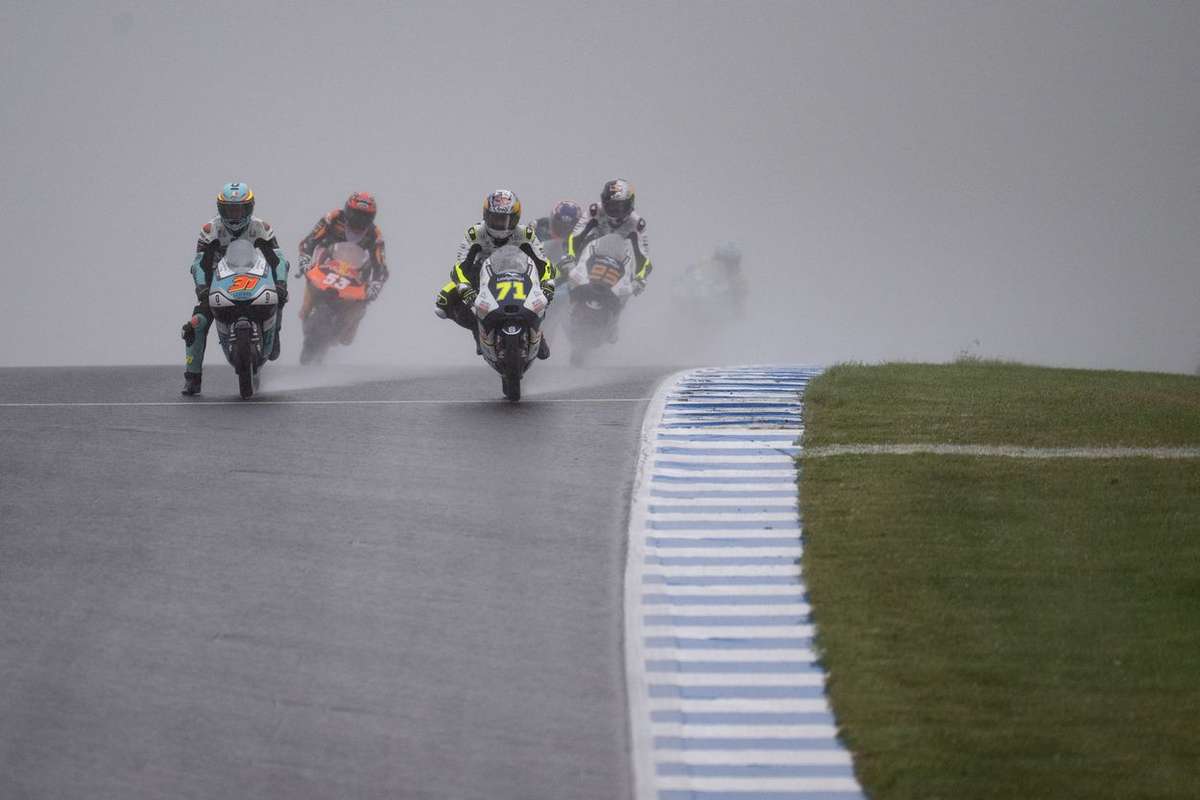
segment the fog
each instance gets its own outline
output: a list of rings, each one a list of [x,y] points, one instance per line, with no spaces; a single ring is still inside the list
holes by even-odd
[[[290,258],[312,224],[356,189],[376,193],[393,277],[338,363],[398,366],[477,362],[467,332],[434,317],[432,299],[487,191],[506,186],[520,194],[528,222],[564,197],[592,203],[605,180],[619,175],[634,181],[656,268],[646,294],[630,303],[620,342],[603,357],[606,364],[914,359],[948,360],[961,352],[1050,364],[1192,372],[1200,355],[1200,3],[524,3],[520,4],[356,3],[301,7],[283,3],[15,3],[0,5],[0,153],[7,260],[0,318],[0,365],[184,363],[178,332],[194,301],[188,270],[200,225],[215,215],[214,196],[228,180],[247,181]],[[749,318],[734,326],[701,318],[685,332],[670,289],[684,269],[726,238],[742,242],[753,284]],[[293,304],[284,331],[284,362],[295,361],[300,337]],[[222,357],[210,340],[209,364]]]

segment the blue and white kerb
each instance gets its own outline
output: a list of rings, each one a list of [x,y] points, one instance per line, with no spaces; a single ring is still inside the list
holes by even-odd
[[[863,798],[849,753],[841,744],[825,693],[825,677],[812,649],[813,629],[800,568],[801,528],[797,504],[795,459],[802,430],[801,393],[818,370],[789,367],[696,370],[665,382],[648,411],[632,511],[626,581],[626,648],[637,800],[798,800]]]

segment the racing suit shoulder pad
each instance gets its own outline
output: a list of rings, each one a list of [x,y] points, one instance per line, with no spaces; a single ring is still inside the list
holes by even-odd
[[[269,241],[274,238],[274,233],[272,228],[268,222],[256,217],[252,219],[248,230],[249,238]]]
[[[217,239],[219,235],[220,224],[218,218],[214,219],[203,225],[199,235],[199,242],[203,244],[208,244]]]

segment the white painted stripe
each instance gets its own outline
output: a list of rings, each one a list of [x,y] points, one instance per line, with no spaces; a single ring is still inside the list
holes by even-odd
[[[811,613],[811,606],[806,603],[793,603],[774,605],[708,605],[700,606],[663,603],[644,606],[645,613],[672,613],[676,614],[695,613],[703,610],[714,614],[739,615],[793,615],[806,616]],[[758,660],[754,658],[744,658],[739,660]],[[696,658],[701,661],[712,660],[705,658]]]
[[[798,391],[780,387],[772,387],[762,386],[757,390],[748,388],[743,390],[733,389],[716,389],[684,388],[677,394],[671,396],[671,402],[698,402],[714,400],[723,400],[738,399],[753,402],[767,402],[771,401],[788,402],[794,405]]]
[[[812,649],[780,650],[685,650],[667,647],[659,648],[645,648],[644,655],[647,660],[658,660],[677,661],[681,663],[696,662],[743,662],[747,661],[762,662],[804,662],[813,663],[818,660],[817,654]],[[640,669],[645,665],[638,665]]]
[[[756,477],[769,481],[776,481],[794,479],[796,474],[794,469],[714,469],[704,468],[688,469],[654,466],[654,475],[666,477],[688,477],[701,478],[707,481],[722,478],[732,478]]]
[[[685,373],[677,373],[660,383],[649,404],[644,418],[630,511],[624,585],[624,622],[626,693],[630,708],[630,741],[631,763],[634,780],[632,795],[635,800],[657,800],[653,746],[653,734],[649,723],[652,708],[649,696],[649,683],[644,668],[646,653],[642,619],[645,610],[642,603],[644,565],[646,554],[646,525],[651,488],[655,485],[651,478],[651,467],[654,457],[655,441],[667,395],[675,383]]]
[[[719,751],[676,749],[660,749],[656,750],[656,761],[698,765],[727,764],[731,763],[765,765],[847,765],[851,763],[849,752],[838,750],[739,750]],[[692,780],[708,780],[693,777]]]
[[[703,547],[670,548],[647,545],[647,552],[655,558],[706,557],[739,558],[754,557],[797,558],[801,556],[803,551],[803,546],[797,538],[795,545],[756,548],[748,547],[732,547],[722,548],[719,554],[715,553],[711,547]]]
[[[795,476],[791,475],[791,479],[765,479],[760,483],[731,484],[705,477],[701,480],[685,482],[659,481],[652,483],[650,491],[689,492],[719,491],[732,492],[788,491],[795,493],[796,489]],[[650,497],[648,502],[655,504],[662,502],[679,502],[679,498]],[[736,502],[738,498],[732,497],[720,498],[724,501]],[[703,476],[693,476],[699,479]]]
[[[802,530],[794,527],[780,528],[763,527],[750,529],[698,528],[671,530],[647,528],[644,533],[651,538],[695,538],[699,539],[710,538],[720,539],[755,538],[789,538],[798,541]],[[716,555],[722,554],[718,550],[714,549],[711,554]],[[762,524],[766,526],[772,525],[771,521],[766,521]]]
[[[736,638],[800,638],[811,637],[814,632],[814,626],[810,624],[779,626],[715,626],[709,627],[695,626],[647,625],[643,623],[642,634],[647,637],[666,636],[694,639],[708,639],[712,640]]]
[[[685,687],[706,686],[744,686],[748,685],[782,687],[818,687],[826,685],[824,673],[791,674],[772,674],[768,673],[740,674],[652,673],[650,680],[653,684]]]
[[[1200,446],[1166,447],[1057,447],[1043,448],[1008,445],[964,445],[932,444],[890,444],[834,445],[812,449],[803,454],[808,458],[825,458],[850,455],[916,455],[920,454],[1043,459],[1077,458],[1088,459],[1133,458],[1176,459],[1191,459],[1200,458]]]
[[[795,456],[784,453],[780,453],[761,455],[720,455],[670,452],[656,454],[657,459],[691,463],[756,464],[777,464],[784,468],[795,463]]]
[[[496,400],[433,399],[380,399],[376,400],[343,398],[324,400],[271,399],[268,395],[248,400],[189,400],[167,401],[97,401],[63,402],[0,402],[0,408],[127,407],[149,407],[170,406],[198,408],[220,406],[291,405],[298,406],[389,406],[422,405],[446,406],[463,405],[496,405]],[[535,395],[521,399],[526,405],[549,404],[630,403],[646,402],[648,398],[552,398],[538,399]]]
[[[680,698],[654,698],[646,701],[649,712],[658,711],[680,711],[686,713],[709,712],[749,712],[830,713],[828,702],[823,698],[782,698],[754,699],[738,698],[702,699]],[[650,720],[648,714],[644,720]]]
[[[797,514],[793,511],[704,511],[696,509],[681,509],[677,511],[653,511],[649,513],[650,519],[662,519],[662,521],[711,523],[716,522],[796,522]]]
[[[856,797],[861,796],[857,782],[852,778],[803,778],[770,776],[739,778],[724,778],[689,776],[655,776],[659,790],[687,790],[709,792],[729,792],[746,791],[757,797],[762,792],[820,793],[823,798],[830,793],[845,793]],[[737,760],[735,764],[762,763],[757,761],[748,762]],[[726,759],[712,763],[726,764],[731,762]],[[771,764],[794,763],[788,762],[772,761]],[[698,763],[693,760],[686,763]]]
[[[689,396],[674,395],[668,398],[668,412],[680,410],[679,405],[701,405],[707,407],[722,407],[727,406],[752,410],[763,408],[771,410],[778,409],[794,410],[800,414],[800,405],[793,398],[773,396],[766,399],[757,398],[753,399],[738,395],[709,399],[699,399]]]
[[[654,574],[662,574],[670,577],[721,576],[792,576],[799,577],[799,567],[795,564],[769,565],[689,565],[683,566],[655,564],[645,566],[649,570],[654,570]]]
[[[637,586],[639,598],[641,594],[666,594],[719,597],[727,595],[756,596],[786,595],[791,596],[802,594],[805,590],[803,583],[799,585],[764,585],[726,586],[721,585],[711,586],[666,586],[659,584],[641,584]]]
[[[795,500],[784,497],[739,497],[735,496],[723,497],[650,497],[650,504],[656,507],[678,506],[692,508],[699,512],[706,507],[745,506],[786,506],[798,513],[799,506]],[[794,494],[796,487],[792,485],[786,485],[779,491],[789,491]],[[659,488],[655,491],[689,491],[682,489],[663,489]],[[751,489],[745,491],[765,491]],[[721,492],[728,489],[716,489]]]
[[[795,545],[774,547],[723,547],[719,548],[699,546],[697,541],[697,547],[658,547],[647,545],[648,552],[656,558],[799,558],[804,551],[802,543],[797,539]]]
[[[837,737],[836,725],[699,725],[687,723],[667,722],[651,722],[655,736],[679,736],[697,738],[757,738],[770,737],[804,739],[831,739]]]
[[[729,440],[683,440],[661,439],[657,441],[658,448],[667,448],[693,450],[723,450],[797,448],[794,442],[771,440],[749,440],[745,439]],[[782,457],[793,458],[789,453],[779,453]]]
[[[718,428],[710,427],[696,427],[692,428],[678,427],[667,428],[661,427],[655,429],[655,434],[666,434],[674,436],[683,435],[726,435],[730,436],[777,435],[791,435],[799,439],[805,430],[802,426],[786,427],[775,427],[769,428],[755,427],[722,426]]]

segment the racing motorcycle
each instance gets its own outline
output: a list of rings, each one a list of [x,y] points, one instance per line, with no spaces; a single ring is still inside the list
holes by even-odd
[[[570,287],[570,313],[567,323],[567,332],[571,345],[570,363],[574,366],[582,365],[591,351],[603,344],[615,342],[617,337],[617,324],[621,311],[634,292],[633,279],[633,251],[627,239],[617,234],[607,234],[587,244],[574,264],[569,266],[568,279]]]
[[[341,241],[329,248],[321,247],[316,250],[312,264],[305,273],[307,285],[305,290],[315,299],[313,308],[303,322],[303,344],[299,360],[301,364],[320,363],[329,348],[339,340],[342,332],[360,318],[363,313],[363,305],[367,300],[367,282],[362,270],[369,257],[367,252],[357,244]]]
[[[536,358],[542,339],[541,326],[548,303],[530,259],[516,246],[508,245],[495,251],[480,267],[478,292],[473,304],[478,326],[479,344],[484,359],[500,374],[503,394],[509,401],[520,401],[522,376]]]
[[[246,240],[238,239],[230,244],[225,255],[215,267],[208,297],[219,341],[226,358],[238,374],[240,395],[244,399],[251,397],[258,387],[260,370],[270,354],[277,330],[278,295],[272,270],[261,251]]]

